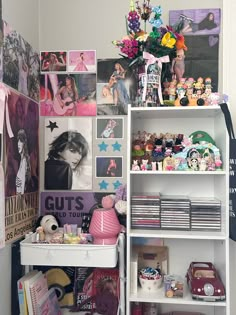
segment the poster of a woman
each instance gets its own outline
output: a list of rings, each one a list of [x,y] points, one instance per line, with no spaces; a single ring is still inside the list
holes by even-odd
[[[38,135],[39,119],[38,104],[22,95],[17,94],[15,91],[11,90],[8,100],[8,107],[11,127],[13,132],[14,137],[10,139],[6,131],[6,196],[13,196],[17,194],[23,194],[37,191],[39,183],[39,160],[38,156],[39,148],[39,140]]]

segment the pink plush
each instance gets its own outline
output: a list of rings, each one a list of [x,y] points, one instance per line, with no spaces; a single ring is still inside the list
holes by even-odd
[[[112,197],[108,195],[108,196],[103,197],[102,200],[102,204],[103,208],[107,210],[112,208],[114,204],[114,201]]]

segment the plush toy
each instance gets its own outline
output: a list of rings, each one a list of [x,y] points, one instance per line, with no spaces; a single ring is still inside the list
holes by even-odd
[[[41,233],[44,233],[44,241],[49,242],[53,242],[53,243],[62,236],[62,233],[58,232],[59,228],[59,221],[55,216],[51,215],[47,215],[43,216],[40,216],[37,221],[36,224],[36,232],[40,233],[41,237],[41,241],[43,240],[42,237],[43,234]]]

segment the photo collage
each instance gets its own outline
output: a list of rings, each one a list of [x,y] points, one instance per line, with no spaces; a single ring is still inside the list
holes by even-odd
[[[115,78],[116,71],[124,71],[124,65],[113,59],[96,61],[96,50],[72,50],[68,51],[40,51],[40,106],[41,126],[44,131],[44,180],[41,185],[42,190],[61,190],[107,192],[113,192],[121,185],[126,184],[126,148],[125,141],[126,121],[129,98],[129,91],[126,79],[119,79]],[[101,88],[98,78],[103,78],[105,86],[104,70],[110,66],[114,68],[112,73],[106,79],[109,85],[109,79],[114,81],[109,87],[111,102],[101,103],[101,93],[106,87]],[[107,109],[103,110],[104,105]]]

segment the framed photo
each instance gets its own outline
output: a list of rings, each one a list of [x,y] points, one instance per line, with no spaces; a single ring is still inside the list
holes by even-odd
[[[67,68],[69,72],[91,72],[95,73],[97,69],[96,58],[96,51],[94,50],[74,50],[68,52],[68,66]]]
[[[104,157],[98,156],[100,157],[96,157],[96,177],[122,177],[123,159],[123,157],[116,157],[112,156],[108,157]]]
[[[108,118],[97,118],[96,123],[97,121],[96,138],[99,139],[123,139],[124,135],[123,137],[124,119],[122,118],[115,118],[112,117]]]
[[[97,111],[96,104],[96,74],[67,74],[50,73],[46,74],[41,74],[40,81],[40,116],[96,116]]]
[[[40,54],[40,68],[41,72],[64,72],[68,69],[66,69],[67,63],[67,52],[65,51],[41,51]]]

